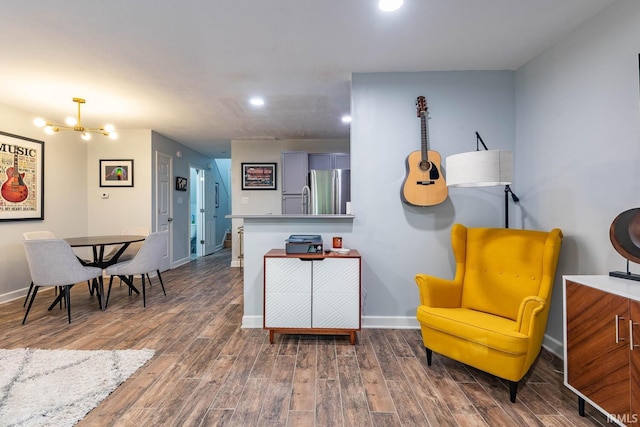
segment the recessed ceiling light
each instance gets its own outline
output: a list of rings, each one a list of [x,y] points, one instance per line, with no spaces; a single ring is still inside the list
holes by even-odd
[[[265,102],[263,98],[259,97],[254,97],[249,100],[250,104],[256,106],[260,106],[264,105]]]
[[[343,121],[341,122],[347,123],[351,123],[352,119],[350,115],[344,115],[341,120]]]
[[[378,6],[381,11],[388,12],[392,12],[400,8],[403,4],[403,0],[380,0],[378,4]]]

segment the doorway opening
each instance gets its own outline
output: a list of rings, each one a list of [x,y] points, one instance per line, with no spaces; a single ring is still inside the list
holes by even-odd
[[[204,202],[204,174],[203,170],[194,167],[190,167],[190,184],[189,188],[190,194],[189,198],[190,204],[190,231],[189,236],[190,260],[203,256],[204,250],[203,246]]]

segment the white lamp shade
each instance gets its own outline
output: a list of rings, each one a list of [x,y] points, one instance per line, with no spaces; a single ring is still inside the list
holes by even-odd
[[[467,152],[449,156],[446,159],[446,178],[447,186],[460,187],[472,187],[491,186],[508,185],[512,183],[512,154],[510,151],[498,150],[479,151]]]

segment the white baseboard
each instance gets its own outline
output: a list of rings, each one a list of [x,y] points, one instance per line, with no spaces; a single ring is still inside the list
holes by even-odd
[[[179,260],[174,261],[171,265],[171,269],[177,268],[190,262],[191,260],[190,256]]]
[[[248,316],[244,315],[242,319],[242,323],[241,327],[245,329],[256,328],[262,328],[263,326],[263,316],[261,315]]]
[[[25,298],[25,297],[29,288],[27,285],[27,287],[17,290],[16,290],[0,295],[0,303],[3,303],[15,300],[16,299]]]
[[[362,316],[362,328],[375,329],[419,329],[420,327],[418,322],[415,316],[408,317],[404,316]]]
[[[230,266],[232,268],[238,268],[242,267],[242,266],[239,260],[232,260]]]
[[[564,360],[564,347],[563,343],[554,338],[550,336],[545,334],[542,346],[557,357],[562,360]]]

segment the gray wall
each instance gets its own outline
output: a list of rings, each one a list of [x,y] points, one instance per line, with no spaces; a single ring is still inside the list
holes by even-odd
[[[562,291],[561,274],[607,274],[611,270],[625,270],[625,261],[613,248],[609,239],[609,225],[619,213],[638,206],[640,195],[640,121],[639,98],[640,2],[633,0],[619,0],[559,43],[516,72],[516,173],[522,208],[521,222],[528,228],[545,228],[556,226],[562,229],[565,235],[547,333],[558,341],[562,341]],[[640,271],[637,265],[632,264],[631,271]]]
[[[354,74],[352,80],[352,122],[351,126],[352,202],[355,217],[353,234],[345,246],[361,250],[363,266],[362,284],[365,295],[363,315],[368,318],[369,326],[388,324],[405,324],[411,319],[416,326],[415,315],[419,297],[413,277],[419,272],[452,278],[454,264],[450,244],[450,228],[455,221],[471,226],[504,226],[503,188],[466,189],[450,189],[450,196],[444,203],[430,207],[414,207],[401,202],[400,192],[406,174],[405,161],[408,154],[421,148],[420,121],[416,114],[415,99],[421,95],[426,97],[429,110],[429,131],[430,149],[439,152],[444,160],[448,155],[476,149],[476,129],[491,149],[513,149],[515,130],[514,72],[508,71],[470,71],[466,72],[445,72]]]
[[[430,148],[445,156],[475,149],[474,131],[478,131],[491,149],[501,148],[514,150],[515,172],[514,190],[522,201],[511,209],[511,227],[547,230],[558,226],[565,234],[545,343],[555,353],[562,353],[562,274],[607,274],[612,270],[625,270],[625,261],[613,248],[609,240],[609,226],[617,214],[640,204],[640,120],[639,101],[640,1],[620,0],[517,71],[489,71],[353,74],[351,142],[354,231],[348,246],[360,249],[363,255],[364,316],[381,320],[415,316],[418,293],[412,278],[418,271],[450,278],[455,273],[449,238],[450,225],[457,222],[472,226],[503,226],[503,188],[450,189],[449,198],[441,205],[419,209],[402,204],[399,193],[405,175],[404,160],[411,151],[419,149],[419,121],[415,113],[415,97],[425,95],[429,108]],[[640,271],[637,265],[630,266],[635,273]]]

